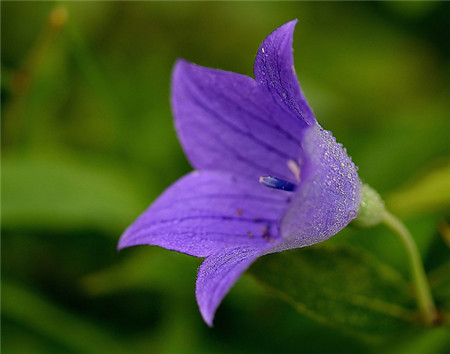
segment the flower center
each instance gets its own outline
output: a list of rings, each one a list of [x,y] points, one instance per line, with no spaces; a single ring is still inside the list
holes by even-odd
[[[271,176],[262,176],[259,178],[259,182],[267,187],[287,191],[295,191],[297,187],[294,183],[275,177]]]
[[[259,178],[259,182],[267,187],[287,191],[295,191],[297,187],[297,184],[287,181],[277,177],[271,176],[262,176]],[[287,165],[295,177],[296,181],[300,183],[300,168],[298,162],[292,160],[288,160]]]

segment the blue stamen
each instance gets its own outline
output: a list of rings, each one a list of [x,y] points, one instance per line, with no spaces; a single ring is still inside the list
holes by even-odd
[[[286,191],[295,191],[297,186],[293,183],[286,181],[276,177],[270,176],[261,176],[259,180],[259,182],[266,186],[266,187],[283,190]]]

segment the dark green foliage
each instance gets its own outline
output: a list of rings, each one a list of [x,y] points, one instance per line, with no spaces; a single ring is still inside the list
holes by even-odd
[[[330,245],[326,244],[268,256],[259,260],[252,266],[251,271],[258,281],[282,298],[290,303],[299,311],[314,319],[332,327],[372,339],[398,335],[398,331],[406,331],[417,319],[414,310],[414,303],[407,283],[398,272],[383,264],[364,250],[346,245]]]

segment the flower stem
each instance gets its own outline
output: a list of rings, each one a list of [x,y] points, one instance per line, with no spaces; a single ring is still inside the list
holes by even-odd
[[[384,224],[398,235],[407,253],[410,265],[412,279],[415,289],[418,306],[424,321],[428,325],[432,325],[437,320],[437,312],[423,266],[418,249],[410,233],[402,222],[396,217],[385,210],[383,221]]]

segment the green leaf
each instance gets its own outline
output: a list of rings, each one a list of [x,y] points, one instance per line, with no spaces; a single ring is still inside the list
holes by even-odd
[[[429,273],[429,277],[430,285],[432,292],[438,307],[441,311],[442,318],[442,322],[447,325],[450,325],[450,260],[448,262],[435,269]]]
[[[436,233],[427,256],[425,259],[425,267],[428,271],[427,275],[431,290],[437,306],[440,317],[440,322],[445,325],[450,326],[450,227],[446,221],[441,221],[437,232]]]
[[[94,227],[109,231],[121,230],[145,208],[147,202],[142,202],[139,194],[128,178],[120,169],[113,165],[109,165],[103,161],[89,162],[77,159],[44,156],[34,157],[18,157],[6,156],[2,162],[3,171],[2,186],[3,193],[2,206],[3,227],[9,228],[24,227],[64,228],[85,227]]]
[[[388,197],[386,201],[388,208],[394,212],[404,215],[408,215],[447,209],[450,207],[450,163],[445,164],[431,169],[424,175]]]
[[[384,354],[396,354],[400,353],[415,354],[438,354],[449,353],[450,345],[450,334],[448,328],[440,327],[430,328],[424,330],[417,330],[410,332],[400,338],[397,337],[377,352],[381,352]]]
[[[41,336],[51,339],[56,342],[61,346],[65,348],[64,352],[95,353],[126,353],[131,349],[126,347],[113,335],[93,324],[88,320],[62,309],[29,289],[8,281],[2,280],[2,317],[6,318],[20,324],[25,329],[37,332]],[[25,341],[27,336],[23,336]]]
[[[404,279],[392,269],[381,263],[365,251],[346,245],[334,245],[328,244],[270,255],[260,259],[251,267],[250,271],[258,281],[282,299],[290,303],[300,312],[320,322],[369,339],[378,339],[409,327],[414,322],[413,301],[408,292],[408,285]]]
[[[133,249],[125,249],[120,252],[122,257],[116,263],[111,266],[89,274],[83,277],[80,284],[84,291],[93,296],[125,291],[135,288],[141,288],[162,291],[179,294],[186,291],[191,295],[192,285],[196,275],[196,269],[200,263],[200,259],[154,247],[138,247]]]

